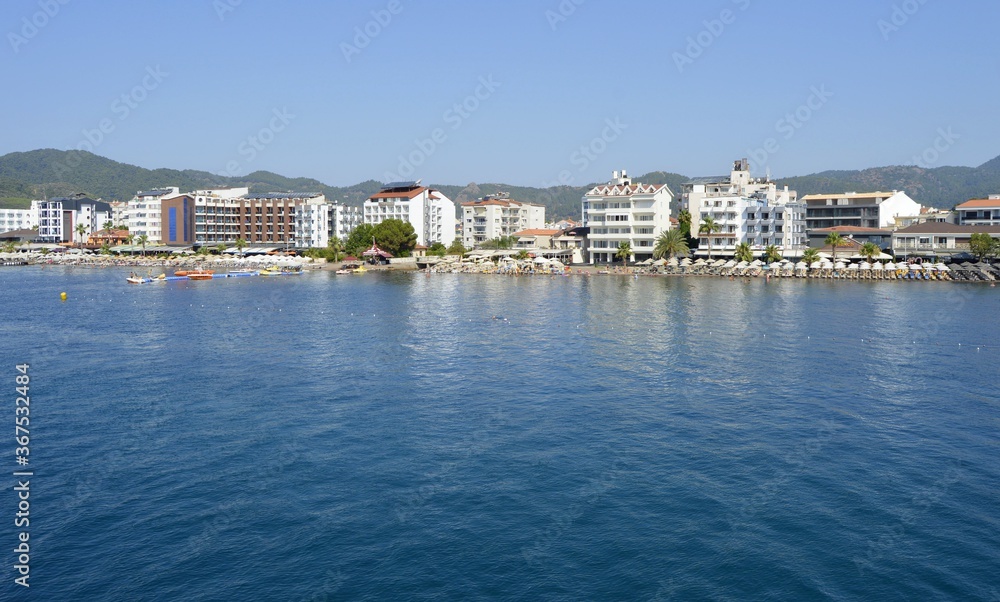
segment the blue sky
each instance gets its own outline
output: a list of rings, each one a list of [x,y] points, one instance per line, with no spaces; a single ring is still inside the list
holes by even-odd
[[[0,154],[42,148],[83,148],[125,163],[241,175],[260,169],[342,185],[397,176],[441,184],[497,181],[528,186],[606,181],[614,169],[626,168],[633,176],[658,169],[694,176],[726,173],[733,159],[749,155],[756,173],[769,169],[777,177],[896,164],[976,166],[1000,154],[1000,37],[993,31],[1000,20],[1000,2],[947,3],[940,0],[807,2],[744,0],[673,3],[644,0],[369,1],[163,0],[5,0],[0,6],[4,91],[0,96]]]

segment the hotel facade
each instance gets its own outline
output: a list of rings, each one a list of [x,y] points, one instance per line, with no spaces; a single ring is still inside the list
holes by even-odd
[[[900,191],[887,192],[823,194],[809,195],[801,199],[806,205],[806,227],[811,230],[839,226],[850,226],[882,229],[895,227],[896,218],[902,216],[915,216],[921,214],[921,205]]]
[[[652,258],[656,238],[663,232],[670,229],[670,206],[674,196],[671,190],[665,185],[649,185],[632,182],[625,171],[613,171],[613,179],[606,184],[594,187],[582,199],[582,223],[589,231],[586,253],[592,264],[613,262],[620,244],[624,242],[631,246],[634,262]]]
[[[456,237],[456,210],[454,202],[438,191],[421,186],[419,181],[391,183],[381,188],[379,192],[367,199],[363,205],[363,223],[376,225],[388,219],[398,219],[411,224],[417,236],[417,244],[429,246],[436,242],[450,247]]]
[[[765,248],[774,245],[784,254],[791,255],[804,250],[808,245],[805,204],[798,201],[796,193],[785,188],[779,191],[775,183],[768,179],[760,180],[751,178],[748,159],[735,161],[729,177],[702,178],[683,184],[681,205],[690,211],[692,236],[700,241],[696,255],[708,255],[710,249],[713,257],[734,255],[737,244],[748,243],[755,254],[763,254]],[[710,216],[720,230],[709,234],[699,234],[702,221]]]
[[[462,203],[462,245],[469,249],[476,248],[487,242],[498,238],[512,236],[519,231],[543,229],[545,224],[545,207],[541,205],[510,200],[506,194],[500,194],[485,197],[479,201]]]

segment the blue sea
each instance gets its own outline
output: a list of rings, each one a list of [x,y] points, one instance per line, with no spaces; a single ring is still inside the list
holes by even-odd
[[[518,277],[406,273],[341,276],[328,273],[128,286],[127,270],[62,267],[0,267],[0,370],[8,435],[0,510],[1,600],[533,600],[915,600],[1000,600],[1000,288],[933,282],[732,281],[712,278]],[[30,364],[30,466],[30,527],[15,527],[15,365]],[[30,589],[15,585],[18,535],[30,534]]]

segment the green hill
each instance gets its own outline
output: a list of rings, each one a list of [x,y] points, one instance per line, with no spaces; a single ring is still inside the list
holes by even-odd
[[[42,149],[11,153],[0,157],[0,207],[27,207],[31,199],[68,195],[79,192],[106,200],[129,200],[138,190],[177,185],[182,191],[229,186],[248,186],[253,193],[293,191],[324,193],[329,200],[357,206],[378,190],[381,183],[371,180],[347,187],[330,186],[312,178],[290,178],[265,171],[258,171],[243,177],[228,177],[197,170],[149,169],[118,162],[87,152]],[[801,195],[851,191],[902,190],[924,205],[948,208],[969,199],[1000,193],[1000,156],[978,167],[943,167],[928,169],[910,166],[893,166],[854,171],[830,171],[779,180],[778,186],[787,185]],[[467,202],[495,192],[508,192],[513,199],[545,205],[548,219],[580,218],[581,198],[593,185],[538,188],[495,183],[471,183],[465,186],[431,184],[457,203]],[[653,184],[666,184],[678,195],[688,177],[680,174],[657,171],[640,176],[636,181]]]

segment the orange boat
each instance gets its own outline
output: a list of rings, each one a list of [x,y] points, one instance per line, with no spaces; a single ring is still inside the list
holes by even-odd
[[[190,271],[186,273],[187,277],[191,280],[209,280],[213,278],[214,271]]]
[[[188,276],[191,272],[186,270],[183,270],[179,271],[175,271],[174,276],[182,277],[184,276]]]

